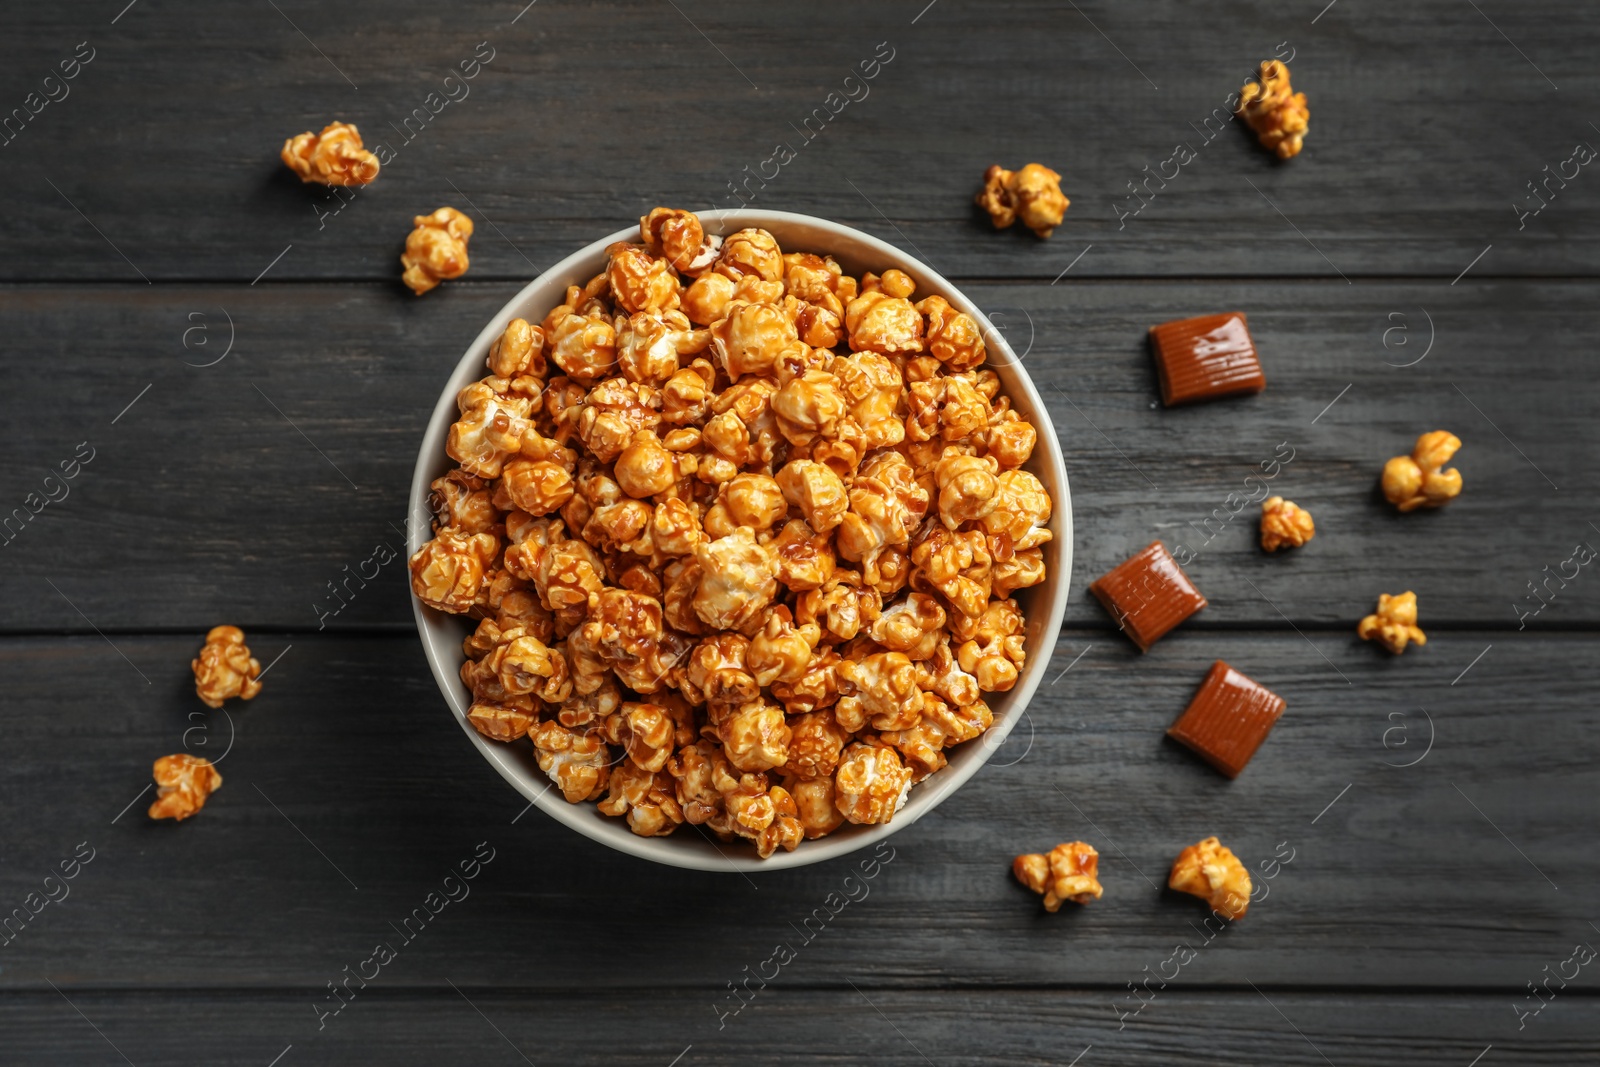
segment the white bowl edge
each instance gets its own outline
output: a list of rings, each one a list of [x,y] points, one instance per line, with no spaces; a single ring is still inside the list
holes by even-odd
[[[850,274],[899,268],[916,279],[920,294],[937,293],[979,322],[991,361],[1014,408],[1037,428],[1039,441],[1026,468],[1038,476],[1053,499],[1052,540],[1045,545],[1047,581],[1016,594],[1027,615],[1027,660],[1012,691],[986,695],[996,718],[983,737],[952,749],[948,766],[914,787],[904,807],[890,824],[845,827],[762,861],[743,842],[724,847],[708,834],[695,834],[688,826],[663,839],[633,835],[624,820],[602,816],[593,803],[568,804],[537,766],[530,745],[493,742],[479,734],[466,718],[471,697],[459,678],[466,618],[433,611],[412,596],[415,618],[429,666],[458,723],[486,760],[528,801],[567,826],[614,849],[652,861],[689,869],[729,872],[773,871],[826,861],[869,846],[916,822],[967,782],[1007,738],[1041,683],[1058,637],[1069,593],[1073,535],[1070,493],[1060,441],[1040,395],[1004,337],[973,302],[925,264],[871,235],[822,219],[789,212],[729,209],[699,213],[707,232],[725,233],[756,226],[772,232],[781,246],[834,256]],[[455,398],[462,387],[485,376],[487,350],[514,317],[538,322],[563,298],[568,285],[582,285],[604,268],[606,247],[617,241],[638,239],[638,227],[628,227],[574,252],[525,286],[483,328],[456,366],[433,411],[423,437],[409,495],[407,555],[413,554],[428,540],[429,484],[453,466],[444,452],[446,434],[457,416]]]

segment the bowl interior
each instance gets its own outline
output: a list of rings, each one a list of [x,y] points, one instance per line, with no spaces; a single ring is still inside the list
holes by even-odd
[[[551,817],[620,851],[668,865],[711,871],[769,871],[823,861],[866,847],[917,821],[968,780],[1013,730],[1045,673],[1064,615],[1071,568],[1072,524],[1068,483],[1059,440],[1048,412],[1018,357],[977,306],[925,264],[868,234],[818,218],[783,212],[737,209],[700,213],[706,232],[726,234],[751,226],[769,230],[782,248],[835,256],[848,274],[899,268],[917,280],[919,296],[936,292],[980,323],[990,360],[1014,409],[1036,426],[1039,441],[1026,468],[1038,477],[1053,499],[1052,539],[1043,546],[1047,575],[1045,582],[1014,594],[1026,616],[1026,662],[1012,691],[986,695],[995,724],[980,738],[949,750],[949,766],[914,787],[903,808],[889,825],[843,826],[833,833],[762,861],[744,844],[725,845],[698,828],[686,825],[666,838],[642,838],[632,833],[624,820],[602,816],[593,803],[570,804],[551,787],[526,740],[506,745],[483,738],[466,719],[471,695],[458,678],[471,621],[428,609],[413,597],[414,613],[429,665],[459,724],[487,761],[529,801]],[[574,253],[528,284],[486,325],[458,363],[436,405],[423,438],[409,498],[408,554],[429,540],[429,484],[454,466],[444,452],[445,438],[457,415],[455,397],[462,388],[488,373],[485,362],[489,347],[514,317],[538,322],[563,298],[568,285],[582,285],[605,267],[607,246],[618,240],[638,240],[637,227],[627,227]]]

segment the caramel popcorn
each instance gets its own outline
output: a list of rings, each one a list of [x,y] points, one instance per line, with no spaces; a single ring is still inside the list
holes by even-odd
[[[208,796],[222,784],[222,777],[209,760],[183,753],[161,757],[153,764],[153,774],[158,796],[148,809],[148,816],[153,819],[171,818],[178,822],[198,813],[203,807]]]
[[[680,298],[680,307],[693,324],[707,326],[723,318],[728,305],[732,300],[738,288],[737,283],[723,273],[704,273],[693,281]]]
[[[851,735],[836,719],[830,710],[822,710],[800,714],[793,718],[785,772],[804,778],[831,776],[837,768],[841,753]]]
[[[1014,600],[991,600],[980,616],[975,617],[958,615],[952,619],[952,633],[963,641],[955,653],[961,669],[976,678],[980,689],[985,692],[1005,691],[1013,687],[1025,660],[1022,616]]]
[[[667,769],[675,784],[675,796],[687,821],[692,825],[703,825],[725,815],[726,807],[724,796],[738,786],[738,780],[719,745],[709,740],[701,740],[681,747],[669,761]]]
[[[1256,133],[1262,146],[1272,151],[1280,159],[1288,159],[1300,153],[1308,127],[1309,115],[1305,93],[1293,93],[1288,66],[1278,60],[1267,60],[1260,64],[1258,81],[1248,82],[1241,89],[1237,110]]]
[[[705,272],[716,260],[722,244],[721,238],[707,237],[697,216],[688,211],[658,207],[640,219],[641,239],[651,253],[659,255],[667,261],[672,268],[686,275],[697,276]]]
[[[1252,888],[1249,872],[1233,853],[1213,836],[1185,848],[1176,859],[1169,876],[1169,888],[1203,898],[1216,913],[1230,920],[1242,918],[1248,909]]]
[[[785,501],[800,509],[807,525],[816,532],[825,534],[838,527],[849,507],[847,491],[843,481],[832,469],[821,463],[805,459],[793,459],[779,471],[776,479]]]
[[[756,541],[753,530],[746,525],[715,541],[697,546],[696,557],[703,572],[693,603],[695,611],[707,625],[716,629],[741,630],[757,619],[763,610],[776,596],[778,564],[770,549]]]
[[[920,695],[919,720],[912,726],[904,730],[883,732],[879,738],[900,752],[907,765],[913,771],[912,780],[917,783],[946,766],[948,761],[944,749],[978,737],[992,726],[993,714],[981,699],[967,705],[948,703],[933,691],[923,691]]]
[[[881,595],[864,584],[864,579],[857,571],[839,571],[820,586],[806,591],[795,599],[797,621],[803,625],[819,624],[835,641],[849,641],[857,635],[863,626],[871,623],[881,612]]]
[[[1082,905],[1101,898],[1103,891],[1097,877],[1098,853],[1095,848],[1081,841],[1058,844],[1047,854],[1019,854],[1013,862],[1012,869],[1017,880],[1034,892],[1042,895],[1046,912],[1056,913],[1064,901],[1070,901]]]
[[[1358,635],[1363,641],[1375,638],[1393,654],[1401,654],[1409,644],[1426,645],[1426,634],[1417,625],[1417,599],[1414,592],[1408,591],[1397,596],[1380,594],[1375,614],[1366,615],[1357,626]]]
[[[1008,228],[1019,219],[1040,238],[1048,238],[1062,222],[1070,201],[1063,195],[1059,184],[1061,175],[1037,163],[1031,163],[1014,172],[992,164],[984,174],[984,188],[975,196],[975,202],[989,214],[996,229]]]
[[[467,717],[469,723],[482,735],[496,741],[509,742],[526,735],[538,720],[531,701],[526,701],[522,706],[475,700],[468,710]]]
[[[664,768],[675,748],[676,725],[666,706],[648,703],[627,702],[622,704],[620,710],[605,719],[606,738],[610,743],[621,746],[634,767],[652,774]],[[616,788],[615,774],[611,785]]]
[[[910,557],[913,567],[912,586],[920,590],[939,593],[960,614],[970,617],[980,615],[988,604],[992,588],[991,577],[993,561],[984,533],[979,529],[953,533],[942,525],[928,524],[912,547]]]
[[[221,708],[225,700],[235,697],[249,701],[260,692],[262,685],[257,679],[262,670],[259,661],[252,657],[241,629],[230,625],[221,625],[211,629],[206,636],[204,645],[190,665],[195,678],[197,696],[210,708]]]
[[[457,395],[457,405],[461,418],[451,426],[446,443],[446,454],[461,465],[461,470],[476,477],[492,479],[501,476],[504,463],[521,449],[523,438],[532,429],[528,418],[531,408],[530,399],[497,392],[491,383],[497,380],[490,378],[467,386]]]
[[[610,246],[604,269],[539,318],[513,319],[489,349],[485,377],[461,390],[445,450],[457,467],[433,482],[434,536],[410,560],[413,591],[427,607],[473,618],[460,677],[471,696],[467,720],[486,739],[531,747],[539,766],[570,803],[590,801],[641,836],[668,835],[684,822],[768,856],[851,823],[888,823],[917,784],[994,724],[983,694],[1013,687],[1024,662],[1024,619],[1012,593],[1043,581],[1053,502],[1026,465],[1038,434],[1001,393],[976,321],[899,269],[853,277],[833,258],[783,250],[771,233],[751,228],[718,240],[689,212],[658,207],[639,219],[639,240]]]
[[[479,669],[494,672],[504,692],[513,696],[530,696],[550,704],[561,704],[571,695],[572,686],[565,660],[560,651],[548,647],[535,635],[518,626],[501,631],[494,647],[479,663]]]
[[[935,596],[914,592],[883,612],[872,624],[870,634],[873,640],[884,648],[905,653],[912,660],[926,660],[935,653],[948,616]]]
[[[782,765],[787,761],[791,730],[786,723],[783,710],[776,706],[753,701],[737,710],[718,727],[717,733],[730,763],[740,771],[761,771]]]
[[[633,832],[641,836],[662,836],[672,833],[684,820],[682,811],[674,795],[674,783],[669,775],[626,764],[613,769],[608,779],[609,794],[596,805],[602,813],[611,816],[625,816]]]
[[[716,265],[718,271],[735,280],[749,275],[773,282],[781,277],[783,266],[781,250],[772,235],[761,229],[745,229],[732,234],[726,241]]]
[[[571,472],[562,465],[551,461],[528,461],[519,459],[504,465],[500,486],[514,508],[536,517],[548,515],[557,511],[571,499],[575,490]]]
[[[1014,553],[1010,559],[1003,559],[995,563],[991,570],[991,591],[995,597],[1009,597],[1015,590],[1042,583],[1046,577],[1046,569],[1041,549],[1033,548]]]
[[[784,785],[797,809],[797,816],[806,839],[815,839],[832,832],[843,824],[844,820],[835,803],[835,785],[831,775],[811,778],[785,778]]]
[[[468,269],[467,241],[473,235],[474,225],[468,216],[450,207],[441,207],[432,214],[413,218],[415,228],[406,241],[406,250],[400,259],[405,269],[402,280],[418,296],[434,288],[442,281],[462,276]]]
[[[1000,474],[997,480],[994,506],[983,515],[982,528],[989,536],[989,548],[995,559],[1003,561],[1020,552],[1035,548],[1051,539],[1052,534],[1045,526],[1051,515],[1053,505],[1041,482],[1030,471],[1010,470]]]
[[[844,751],[835,775],[836,796],[835,804],[839,812],[853,824],[889,823],[903,805],[911,787],[912,772],[904,767],[895,749],[857,742],[852,744]]]
[[[906,435],[913,442],[939,438],[946,442],[960,442],[975,438],[986,429],[991,413],[988,402],[969,380],[955,376],[944,376],[912,383],[909,390]]]
[[[949,529],[956,530],[964,523],[982,519],[994,510],[999,501],[998,463],[991,458],[971,456],[957,453],[943,457],[935,467],[935,477],[939,490],[938,503],[940,518]]]
[[[778,306],[768,303],[752,303],[736,300],[729,303],[724,316],[711,325],[711,346],[728,378],[735,381],[747,374],[775,377],[778,361],[784,354],[800,344],[794,324]]]
[[[579,313],[563,304],[546,320],[549,333],[549,355],[551,360],[575,382],[584,385],[592,384],[617,365],[617,335],[614,325],[600,314],[592,316]]]
[[[769,686],[777,682],[792,683],[802,678],[821,638],[821,629],[815,622],[797,627],[787,606],[780,606],[768,611],[765,625],[749,643],[748,658],[749,668],[757,685]]]
[[[425,604],[435,609],[460,614],[472,609],[483,586],[486,569],[499,552],[499,539],[492,533],[467,534],[445,526],[409,559],[413,593]]]
[[[839,691],[838,668],[843,661],[837,651],[830,647],[813,657],[798,681],[792,683],[774,682],[771,687],[774,697],[781,701],[789,714],[802,714],[830,706],[837,702]]]
[[[928,296],[916,305],[917,310],[927,318],[927,351],[951,372],[964,372],[980,366],[986,360],[986,348],[976,321],[966,314],[956,311],[942,296]]]
[[[837,559],[832,539],[828,534],[816,534],[803,519],[793,519],[786,524],[768,544],[778,560],[778,577],[781,584],[793,593],[820,588],[833,579],[837,566]]]
[[[882,451],[866,464],[854,479],[849,494],[850,509],[843,517],[837,536],[839,554],[849,560],[862,563],[869,569],[886,548],[906,544],[921,522],[929,504],[929,493],[917,483],[913,470],[902,454],[892,451]]]
[[[923,345],[924,320],[914,305],[903,296],[895,297],[880,289],[863,292],[848,304],[845,315],[845,324],[848,331],[850,348],[855,351],[871,351],[887,355],[921,352]]]
[[[902,653],[890,651],[868,655],[858,661],[849,659],[841,664],[838,671],[840,696],[835,706],[835,715],[839,722],[853,732],[862,730],[869,721],[875,730],[891,730],[909,728],[920,716],[920,702],[914,699],[917,693],[917,674],[911,660]]]
[[[612,296],[620,309],[628,313],[672,309],[678,307],[681,285],[671,265],[650,255],[645,249],[624,243],[611,246],[607,276]]]
[[[1002,403],[995,405],[992,409],[988,428],[981,436],[986,453],[995,459],[1002,470],[1010,470],[1020,467],[1028,461],[1037,442],[1037,431],[1006,404],[1002,398]]]
[[[1261,547],[1270,553],[1281,547],[1300,547],[1315,536],[1314,522],[1310,513],[1280,496],[1271,496],[1263,502],[1260,523],[1260,533]]]
[[[1385,464],[1382,474],[1382,487],[1385,497],[1403,513],[1420,508],[1439,508],[1461,493],[1462,477],[1457,469],[1442,470],[1461,446],[1461,439],[1445,431],[1437,430],[1420,435],[1410,456],[1393,457]]]
[[[720,720],[733,708],[758,699],[760,695],[760,685],[747,667],[748,657],[752,642],[738,634],[723,632],[704,637],[693,649],[679,683],[684,696],[696,705],[704,703],[710,706],[709,715],[714,722]]]
[[[430,504],[438,526],[453,526],[467,533],[487,532],[500,522],[501,512],[493,503],[494,492],[485,480],[469,474],[458,468],[430,483]]]
[[[863,452],[899,444],[906,438],[902,404],[905,395],[903,375],[899,366],[888,357],[872,351],[862,351],[833,361],[829,369],[836,378],[849,406],[849,418],[860,428],[862,438],[859,444]]]
[[[793,851],[805,835],[805,827],[795,800],[786,789],[780,786],[772,786],[768,793],[773,813],[771,821],[754,835],[742,835],[751,837],[761,858],[766,860],[780,848],[786,851]]]
[[[599,734],[574,732],[553,721],[544,721],[530,732],[539,766],[570,803],[578,803],[594,797],[606,787],[612,761],[603,737]]]
[[[797,807],[791,795],[780,786],[770,786],[766,774],[748,773],[740,777],[734,788],[722,793],[723,812],[708,820],[708,826],[725,837],[740,836],[753,842],[761,858],[769,858],[779,847],[793,851],[805,834]]]
[[[528,376],[536,383],[541,382],[546,373],[547,366],[544,354],[545,333],[542,327],[531,326],[526,320],[518,318],[511,321],[502,335],[491,346],[486,362],[493,376],[509,380]]]
[[[724,483],[715,503],[705,516],[706,533],[724,536],[741,526],[750,528],[758,534],[765,532],[786,515],[788,503],[778,482],[763,473],[741,473]]]
[[[640,311],[625,318],[618,316],[616,332],[616,348],[618,367],[630,382],[662,385],[678,371],[681,356],[698,354],[710,344],[710,331],[692,328],[688,318],[682,311]]]
[[[354,125],[336,121],[324,127],[320,134],[306,132],[286,140],[281,151],[282,161],[301,178],[303,183],[318,183],[333,186],[356,186],[368,184],[377,177],[380,167],[379,159],[372,152],[365,150],[358,130]]]

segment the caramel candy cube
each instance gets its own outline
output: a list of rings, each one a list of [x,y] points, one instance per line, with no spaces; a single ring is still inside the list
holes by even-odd
[[[1229,778],[1237,777],[1265,739],[1285,709],[1285,700],[1220,660],[1215,663],[1184,713],[1168,730],[1168,735],[1188,747]]]
[[[1151,327],[1150,336],[1164,404],[1171,406],[1242,394],[1260,393],[1266,385],[1255,347],[1248,331],[1246,316],[1239,311],[1174,321]]]
[[[1169,553],[1162,542],[1156,541],[1093,583],[1090,588],[1126,635],[1145,653],[1158,640],[1208,603]]]

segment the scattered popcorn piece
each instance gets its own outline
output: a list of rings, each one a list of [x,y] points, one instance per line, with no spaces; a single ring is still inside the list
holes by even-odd
[[[1437,430],[1421,434],[1410,456],[1395,456],[1386,463],[1382,473],[1382,487],[1385,497],[1403,513],[1420,508],[1440,508],[1461,493],[1462,477],[1457,469],[1442,470],[1461,446],[1461,439],[1445,431]]]
[[[210,708],[221,708],[225,700],[235,697],[249,701],[260,692],[262,685],[257,679],[262,670],[259,661],[252,657],[241,629],[230,625],[221,625],[211,629],[206,636],[204,645],[191,665],[199,698]]]
[[[1203,898],[1216,913],[1230,920],[1242,919],[1248,909],[1252,888],[1249,872],[1233,853],[1213,836],[1185,848],[1176,859],[1169,876],[1169,888]]]
[[[280,157],[305,183],[318,183],[333,186],[356,186],[368,184],[378,176],[380,165],[378,158],[370,151],[365,150],[358,129],[353,125],[337,121],[328,125],[318,134],[308,132],[286,139]]]
[[[1363,640],[1371,640],[1375,637],[1392,653],[1398,655],[1412,642],[1420,646],[1426,644],[1426,635],[1417,625],[1418,614],[1416,593],[1409,591],[1397,596],[1380,593],[1376,613],[1364,617],[1358,625],[1358,636]]]
[[[1060,189],[1060,174],[1038,163],[1031,163],[1014,172],[993,164],[984,174],[984,188],[975,196],[975,202],[989,214],[996,229],[1008,228],[1019,220],[1041,238],[1048,238],[1062,222],[1070,203]]]
[[[1082,905],[1101,898],[1103,890],[1097,877],[1098,851],[1083,841],[1075,841],[1058,845],[1047,854],[1019,854],[1013,862],[1012,869],[1017,880],[1034,892],[1042,895],[1046,912],[1056,913],[1065,900]]]
[[[153,775],[157,790],[157,798],[147,811],[151,819],[171,818],[180,821],[200,812],[209,796],[222,784],[222,777],[209,760],[183,753],[161,757],[153,764]]]
[[[1283,547],[1300,547],[1315,536],[1312,514],[1280,496],[1272,496],[1263,502],[1260,523],[1260,537],[1262,549],[1271,552]]]
[[[1238,112],[1256,133],[1262,146],[1272,151],[1280,159],[1288,159],[1300,153],[1308,127],[1309,115],[1305,93],[1293,93],[1288,66],[1277,60],[1267,60],[1260,64],[1258,81],[1247,82],[1241,89]]]
[[[468,270],[467,242],[473,233],[474,225],[469,217],[453,208],[441,207],[431,214],[413,218],[415,228],[406,241],[406,250],[400,259],[405,269],[402,280],[418,296],[436,287],[441,281],[461,277]]]

